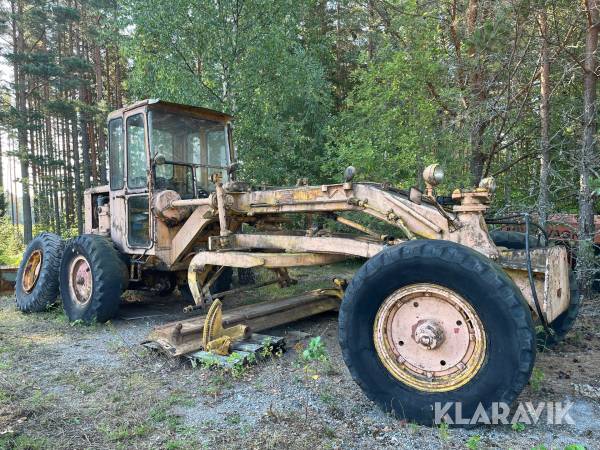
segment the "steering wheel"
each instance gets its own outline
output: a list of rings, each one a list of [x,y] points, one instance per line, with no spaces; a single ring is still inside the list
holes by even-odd
[[[168,189],[169,187],[169,182],[167,178],[163,177],[157,177],[156,176],[154,186],[155,184],[155,188],[160,189]]]

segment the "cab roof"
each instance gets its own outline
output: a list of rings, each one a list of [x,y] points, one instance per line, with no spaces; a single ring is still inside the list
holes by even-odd
[[[150,109],[155,109],[166,110],[174,112],[181,112],[220,122],[228,122],[234,119],[232,115],[206,108],[169,102],[158,99],[145,99],[111,112],[108,116],[108,120],[115,118],[120,117],[125,113],[131,110],[142,106],[146,106]]]

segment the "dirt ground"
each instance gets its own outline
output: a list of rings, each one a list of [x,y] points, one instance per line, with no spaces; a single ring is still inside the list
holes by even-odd
[[[17,311],[12,297],[0,297],[0,449],[130,448],[151,449],[299,449],[462,448],[563,449],[575,444],[591,449],[600,448],[600,322],[599,299],[587,301],[575,329],[557,349],[539,354],[534,379],[519,399],[526,401],[572,401],[571,413],[576,425],[477,426],[471,429],[420,426],[402,422],[385,414],[367,399],[351,378],[342,360],[337,342],[337,319],[332,313],[269,331],[270,335],[286,335],[290,343],[288,351],[232,373],[205,367],[193,367],[180,360],[169,359],[139,345],[153,326],[181,317],[182,300],[176,292],[169,299],[131,294],[122,309],[120,318],[104,325],[85,326],[67,323],[59,306],[41,314],[25,315]],[[300,358],[302,350],[313,336],[322,336],[328,357],[327,362],[307,363]],[[331,273],[317,270],[296,275],[309,286],[331,279]],[[265,288],[253,295],[252,300],[275,295],[290,295],[292,288],[283,290]],[[337,272],[351,277],[352,267],[340,266]],[[298,331],[308,334],[299,341]]]

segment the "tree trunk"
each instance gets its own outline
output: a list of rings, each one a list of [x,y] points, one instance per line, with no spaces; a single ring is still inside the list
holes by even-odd
[[[115,53],[115,105],[117,110],[123,107],[123,98],[121,86],[122,78],[121,66],[120,61],[120,56],[118,50]]]
[[[95,131],[96,127],[94,121],[88,122],[89,134],[89,142],[90,156],[89,158],[91,167],[91,171],[92,185],[97,187],[98,183],[97,155],[97,149]]]
[[[23,234],[26,245],[32,240],[32,227],[31,204],[29,192],[29,167],[27,145],[28,147],[27,132],[27,114],[25,93],[23,91],[25,84],[25,77],[21,70],[19,63],[15,61],[13,66],[15,86],[15,103],[19,118],[19,123],[17,128],[18,142],[18,153],[20,161],[22,192]],[[25,46],[23,31],[20,24],[23,16],[23,0],[11,0],[11,10],[13,14],[12,30],[13,44],[13,49],[15,54],[24,54]]]
[[[2,136],[0,133],[0,191],[1,189],[3,193],[4,191],[4,189],[2,188],[4,184],[3,177],[3,173],[2,156],[3,152],[2,143]]]
[[[2,153],[3,155],[2,140],[2,136],[0,132],[0,200],[1,202],[0,207],[0,211],[3,218],[6,214],[6,198],[4,186],[3,174]]]
[[[58,149],[49,143],[53,142],[53,136],[51,123],[51,119],[47,118],[47,131],[49,144],[48,149],[48,158],[51,164],[49,174],[51,181],[51,190],[53,206],[52,209],[54,216],[54,230],[57,234],[61,234],[61,221],[60,208],[58,200],[57,172],[55,155],[58,153]],[[58,145],[58,135],[55,140]],[[53,129],[57,130],[58,126]]]
[[[37,173],[38,166],[36,158],[37,148],[35,134],[35,129],[37,125],[37,120],[33,119],[34,123],[28,128],[29,142],[29,148],[31,157],[31,165],[30,163],[31,174],[30,185],[33,191],[32,206],[32,224],[37,223],[39,219],[39,208],[37,188]],[[35,111],[37,106],[36,102],[29,97],[27,100],[27,106],[29,111]],[[31,80],[28,81],[28,90],[30,90]]]
[[[73,173],[75,192],[76,215],[78,232],[79,234],[83,234],[83,192],[80,171],[80,157],[79,153],[78,140],[77,117],[75,112],[71,120],[72,124],[72,149],[73,169]]]
[[[106,161],[105,156],[106,152],[105,145],[105,138],[104,127],[102,123],[98,123],[97,126],[98,134],[97,145],[99,180],[102,185],[107,184]],[[93,57],[94,61],[94,66],[96,89],[96,100],[97,104],[101,105],[104,99],[102,71],[102,64],[101,53],[99,45],[95,44]]]
[[[596,105],[596,92],[597,78],[596,71],[598,67],[596,53],[598,46],[598,23],[600,17],[597,0],[585,0],[585,7],[588,26],[586,36],[584,60],[583,137],[580,156],[578,160],[578,165],[580,181],[579,191],[578,254],[578,263],[577,268],[579,285],[584,295],[589,294],[594,266],[593,238],[595,233],[594,218],[593,197],[590,182],[593,167],[595,163]]]
[[[550,82],[550,66],[547,33],[548,29],[546,11],[542,10],[538,16],[538,21],[541,41],[540,56],[541,61],[540,82],[540,170],[538,202],[539,222],[542,227],[545,227],[548,213],[550,207],[549,202],[549,194],[550,150],[549,125],[550,125],[549,110]]]
[[[483,84],[483,68],[477,63],[478,57],[475,46],[470,44],[467,52],[468,56],[472,61],[472,68],[469,77],[469,83],[470,97],[469,101],[470,129],[469,141],[470,151],[470,172],[472,184],[477,187],[483,175],[486,156],[483,150],[484,136],[487,127],[487,123],[483,117],[484,112],[481,107],[486,98],[486,94]],[[470,37],[474,34],[477,26],[479,13],[479,0],[469,0],[466,15],[466,20],[467,36]]]

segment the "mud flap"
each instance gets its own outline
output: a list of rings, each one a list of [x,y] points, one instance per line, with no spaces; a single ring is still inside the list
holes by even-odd
[[[539,300],[542,313],[549,324],[561,314],[568,309],[570,302],[570,284],[569,280],[570,266],[568,260],[568,250],[562,246],[553,246],[546,248],[537,248],[530,251],[531,264],[537,296]],[[534,314],[537,315],[527,271],[525,250],[501,251],[499,263],[519,288]]]

